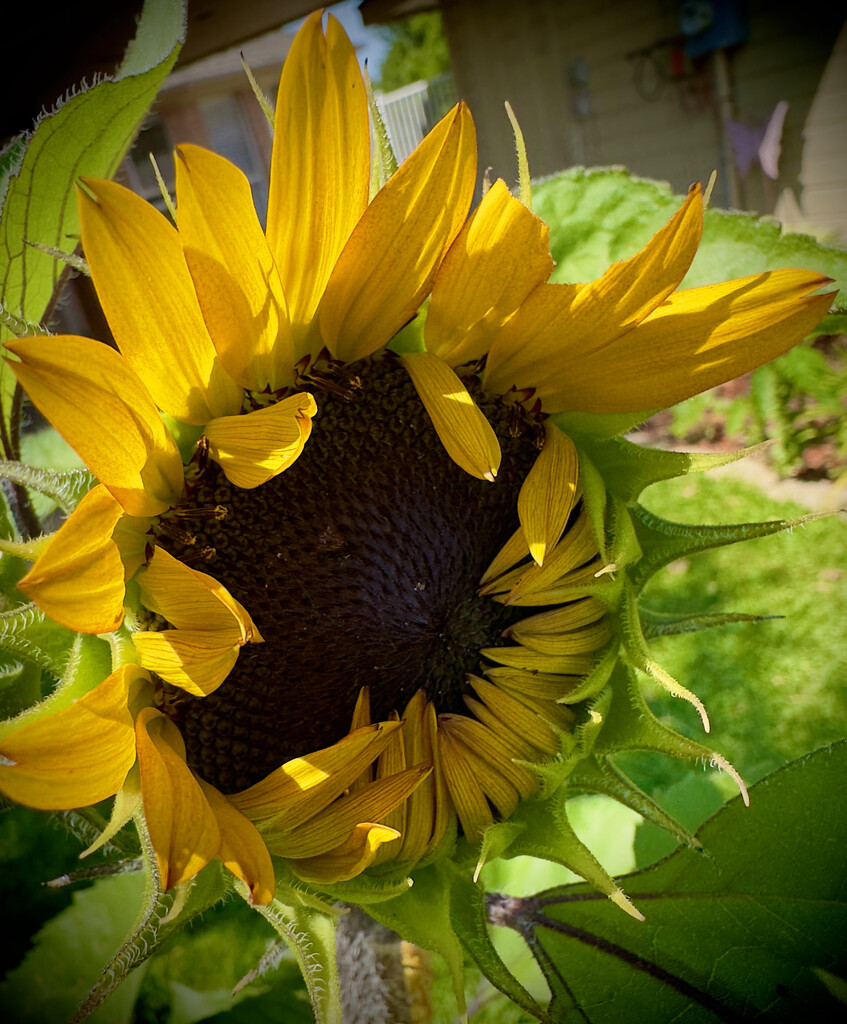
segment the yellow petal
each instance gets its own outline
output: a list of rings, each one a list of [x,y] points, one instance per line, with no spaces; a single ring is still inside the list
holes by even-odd
[[[498,590],[508,584],[510,604],[512,599],[555,586],[561,577],[591,560],[597,553],[596,541],[588,515],[583,509],[572,526],[545,559],[543,567],[531,564],[525,567],[519,567],[491,585]],[[489,587],[482,590],[488,594]]]
[[[558,754],[560,747],[560,742],[555,731],[550,725],[523,702],[518,700],[506,693],[490,682],[471,675],[468,680],[480,698],[501,722],[501,729],[494,730],[495,736],[504,731],[523,738],[539,750],[551,755]],[[552,710],[550,718],[556,713]],[[491,657],[484,652],[484,656]]]
[[[511,647],[483,648],[480,652],[482,656],[503,665],[524,670],[567,675],[571,674],[586,675],[591,669],[596,659],[584,654],[562,655],[549,655],[520,646]]]
[[[297,876],[304,881],[327,884],[351,879],[357,876],[374,862],[379,851],[398,838],[400,833],[388,826],[372,823],[361,823],[354,828],[348,839],[335,848],[313,858],[305,858],[292,861],[291,866]]]
[[[262,638],[247,611],[229,593],[224,586],[211,576],[190,568],[157,545],[147,567],[139,578],[142,597],[146,606],[163,617],[178,630],[208,631],[231,643],[262,642]]]
[[[247,790],[229,795],[230,801],[250,819],[261,826],[279,819],[290,828],[294,828],[326,807],[350,786],[367,765],[373,762],[389,741],[392,734],[400,727],[400,723],[386,722],[366,727],[349,734],[332,746],[289,761]]]
[[[277,389],[292,382],[294,355],[287,310],[277,269],[255,211],[250,184],[242,171],[223,157],[195,145],[181,145],[176,152],[176,185],[179,235],[207,328],[225,369],[242,387],[257,391]]]
[[[599,352],[614,339],[624,335],[662,303],[681,282],[696,252],[702,230],[702,199],[698,185],[693,187],[681,208],[641,251],[630,259],[613,264],[600,279],[587,284],[567,285],[545,285],[534,292],[493,343],[488,360],[484,386],[495,393],[505,393],[511,387],[536,387],[545,380],[557,381],[560,377],[570,375],[570,361],[585,354]]]
[[[406,755],[404,739],[404,729],[399,729],[392,737],[386,748],[379,756],[376,767],[376,778],[385,778],[405,770],[408,763]],[[397,831],[398,838],[405,834],[407,818],[407,802],[402,802],[384,818],[383,824]],[[402,842],[386,842],[381,845],[374,858],[374,863],[380,864],[395,857],[401,847]],[[389,720],[399,720],[396,710],[389,715]]]
[[[247,489],[262,485],[283,471],[299,457],[311,431],[311,419],[318,410],[313,395],[304,392],[292,395],[271,406],[242,415],[218,418],[208,423],[205,434],[211,457],[219,463],[228,479],[236,486]]]
[[[90,470],[105,485],[131,516],[151,516],[161,513],[179,500],[184,484],[182,459],[147,390],[134,372],[115,350],[99,342],[75,336],[56,336],[45,342],[44,338],[20,339],[5,344],[22,362],[9,364],[35,405],[80,456]]]
[[[425,331],[426,348],[453,367],[478,359],[488,351],[494,334],[513,314],[532,290],[549,277],[554,265],[549,252],[549,227],[509,193],[504,181],[498,180],[488,191],[449,249],[435,279],[428,309]]]
[[[272,900],[275,888],[275,877],[270,855],[264,842],[253,824],[222,794],[214,787],[202,780],[198,780],[202,790],[217,820],[221,838],[219,856],[227,868],[247,885],[251,893],[251,899],[254,904],[265,905]]]
[[[472,476],[493,482],[500,466],[501,450],[494,430],[457,375],[445,362],[428,352],[407,353],[401,357],[441,441],[453,461]]]
[[[367,205],[370,175],[370,135],[366,94],[355,50],[337,20],[330,14],[324,39],[320,10],[309,16],[294,40],[283,67],[276,108],[266,235],[281,276],[291,319],[296,331],[311,322],[336,261]]]
[[[386,778],[375,781],[357,793],[343,796],[304,823],[294,827],[283,817],[274,830],[265,832],[266,843],[271,852],[277,855],[294,858],[312,857],[329,852],[345,840],[356,825],[364,821],[384,818],[408,796],[432,769],[430,764],[416,766]]]
[[[186,423],[203,424],[214,416],[234,413],[241,405],[242,391],[222,367],[206,328],[176,229],[155,208],[119,184],[99,179],[82,179],[88,191],[78,190],[78,202],[83,246],[97,294],[120,351],[145,384],[161,410]]]
[[[207,695],[220,686],[234,666],[241,646],[249,642],[264,642],[247,611],[211,576],[189,568],[157,545],[148,567],[138,576],[141,593],[145,605],[168,621],[175,629],[135,632],[132,637],[142,665],[173,684],[197,696]]]
[[[136,737],[145,820],[159,866],[162,888],[166,890],[194,876],[211,860],[217,856],[220,845],[220,833],[216,817],[184,758],[184,746],[178,729],[165,715],[153,708],[144,708],[136,719]]]
[[[518,499],[518,515],[532,558],[539,566],[543,564],[546,553],[556,545],[561,537],[577,498],[578,460],[576,449],[572,441],[548,420],[545,424],[545,441],[540,453],[521,487]]]
[[[639,326],[601,351],[574,361],[564,377],[544,379],[537,389],[546,410],[553,412],[571,410],[605,413],[640,411],[666,407],[745,373],[787,351],[813,329],[831,306],[832,294],[804,297],[829,281],[818,273],[798,270],[777,270],[721,284],[682,291],[674,294]]]
[[[135,741],[133,723],[127,704],[129,682],[139,674],[137,666],[125,665],[68,707],[22,726],[0,741],[0,755],[14,764],[0,764],[0,791],[16,802],[41,809],[60,810],[88,806],[114,795],[121,787],[135,760]]]
[[[375,197],[354,230],[331,275],[319,311],[320,330],[325,343],[334,357],[349,362],[365,357],[385,345],[416,312],[429,291],[439,263],[464,222],[474,188],[475,170],[475,129],[466,105],[460,104],[439,122]]]
[[[485,586],[495,581],[529,554],[529,549],[524,536],[522,528],[518,528],[498,553],[481,578],[480,583]]]
[[[52,538],[34,566],[18,584],[18,589],[33,601],[53,620],[75,631],[95,634],[112,632],[120,626],[124,615],[124,569],[118,548],[111,535],[124,510],[104,486],[98,485],[86,494],[59,530]]]
[[[472,762],[477,761],[483,762],[480,772],[485,771],[485,776],[478,774],[483,788],[493,799],[493,790],[485,782],[493,772],[503,777],[523,800],[537,792],[538,785],[536,776],[524,766],[515,763],[503,747],[499,732],[495,734],[480,722],[463,715],[450,714],[439,716],[439,726],[445,729],[464,747]],[[503,810],[495,800],[501,815],[506,816],[513,812]]]
[[[606,620],[602,620],[578,629],[557,632],[529,625],[525,626],[520,622],[508,630],[508,634],[515,642],[533,650],[546,654],[557,655],[579,654],[600,650],[613,635]]]
[[[168,682],[196,696],[207,696],[220,686],[232,670],[238,658],[239,648],[231,642],[223,641],[213,632],[185,630],[165,630],[157,632],[136,632],[131,635],[138,654],[139,662],[145,669],[158,675]]]
[[[468,842],[475,843],[480,840],[484,829],[493,823],[494,819],[489,803],[474,771],[469,764],[465,755],[464,749],[440,723],[437,735],[441,765],[448,790]]]

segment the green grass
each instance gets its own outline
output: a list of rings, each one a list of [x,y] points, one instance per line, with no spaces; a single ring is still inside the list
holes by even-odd
[[[658,640],[651,644],[658,662],[703,699],[713,720],[710,741],[751,782],[811,750],[847,735],[847,516],[837,514],[785,533],[701,554],[666,567],[647,585],[643,602],[662,611],[716,612],[727,611],[783,616],[766,622],[734,624],[711,630]],[[732,478],[713,479],[706,474],[656,484],[642,495],[642,504],[660,516],[682,522],[725,523],[787,518],[805,514],[800,506],[772,501],[759,489]],[[695,712],[683,703],[651,688],[653,711],[689,735],[702,737]]]

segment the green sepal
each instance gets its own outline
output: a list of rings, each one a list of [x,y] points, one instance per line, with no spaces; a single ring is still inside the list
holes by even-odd
[[[618,659],[618,644],[615,642],[606,649],[590,672],[572,689],[557,701],[558,703],[567,704],[575,704],[596,697],[603,690]]]
[[[39,468],[19,462],[0,460],[0,479],[6,479],[42,494],[51,499],[64,513],[69,513],[74,509],[81,499],[96,483],[94,476],[87,470],[77,469],[58,472]]]
[[[547,800],[524,801],[518,808],[511,820],[524,826],[504,853],[508,857],[524,856],[537,857],[562,865],[580,876],[601,893],[609,898],[632,916],[640,917],[639,913],[632,907],[620,888],[592,853],[578,837],[569,820],[567,810],[568,791],[564,787]]]
[[[167,892],[162,892],[157,862],[143,817],[140,813],[135,819],[144,859],[145,889],[143,903],[134,927],[106,966],[98,981],[89,992],[70,1024],[80,1024],[138,967],[142,964],[174,934],[192,920],[224,899],[232,891],[231,878],[217,859],[211,862],[192,879]]]
[[[630,577],[636,589],[640,590],[651,576],[666,565],[672,562],[699,552],[771,535],[800,526],[834,513],[812,513],[790,520],[777,520],[768,522],[710,526],[674,523],[661,518],[639,505],[632,505],[631,510],[635,531],[643,552],[643,558],[630,569]]]
[[[572,437],[587,437],[603,439],[615,438],[632,430],[649,419],[657,410],[645,410],[636,412],[620,413],[593,413],[574,411],[555,413],[550,417],[553,423]]]
[[[703,703],[696,695],[681,684],[665,670],[653,659],[642,630],[635,589],[631,586],[627,586],[618,609],[618,624],[623,644],[622,654],[627,663],[643,672],[655,680],[673,696],[686,700],[699,712],[706,733],[710,730],[709,718]]]
[[[501,991],[518,1006],[541,1021],[550,1024],[551,1019],[545,1010],[517,980],[506,966],[491,941],[488,928],[486,904],[483,889],[454,864],[447,862],[443,865],[442,875],[449,890],[450,920],[453,931],[471,958],[491,984]]]
[[[608,561],[606,542],[606,518],[607,488],[602,475],[596,467],[582,443],[577,443],[579,466],[579,479],[582,491],[582,500],[591,525],[599,551],[604,560]]]
[[[413,880],[405,875],[398,877],[395,870],[393,875],[383,877],[369,873],[364,873],[349,881],[333,883],[330,888],[333,897],[348,903],[354,903],[364,907],[400,896],[413,886]]]
[[[604,479],[609,492],[629,504],[636,502],[642,492],[653,483],[686,475],[695,472],[704,472],[762,452],[773,445],[768,441],[736,451],[725,453],[678,452],[640,446],[622,438],[605,439],[581,437],[578,442]]]
[[[399,897],[369,907],[368,912],[376,921],[390,928],[409,941],[440,956],[448,968],[460,1014],[465,1014],[464,981],[464,963],[462,947],[452,927],[450,889],[452,879],[445,866],[450,862],[442,861],[416,871],[412,888]]]
[[[299,903],[287,904],[276,898],[264,907],[258,905],[251,907],[270,924],[292,952],[297,962],[308,991],[316,1024],[337,1024],[341,1019],[341,999],[336,966],[336,915],[328,908],[321,910]],[[246,887],[240,881],[235,886],[243,898],[249,901]]]
[[[368,69],[365,66],[364,79],[370,118],[372,153],[371,173],[369,193],[369,201],[372,201],[374,197],[397,169],[397,160],[380,110],[376,102]]]
[[[20,655],[39,667],[60,678],[52,693],[42,701],[21,712],[16,718],[0,723],[0,739],[26,724],[62,710],[91,690],[110,674],[109,644],[96,637],[74,633],[54,623],[32,605],[25,608],[0,614],[0,646]]]
[[[598,736],[594,749],[598,756],[611,755],[626,751],[640,750],[664,753],[679,759],[698,761],[726,771],[734,780],[745,797],[746,789],[736,770],[719,754],[661,724],[650,709],[632,670],[619,662],[610,679],[609,690],[611,698],[603,727]]]
[[[679,615],[651,610],[639,603],[638,610],[644,638],[648,640],[660,637],[686,634],[740,622],[759,622],[782,618],[778,615],[760,615],[741,613],[711,613],[687,615]]]
[[[578,789],[607,796],[637,812],[641,816],[669,833],[683,845],[699,850],[703,848],[696,836],[663,810],[656,801],[646,793],[607,759],[591,756],[580,761],[570,776],[571,791]]]

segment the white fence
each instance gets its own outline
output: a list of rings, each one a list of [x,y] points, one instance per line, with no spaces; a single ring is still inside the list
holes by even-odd
[[[405,160],[432,127],[455,102],[455,86],[451,75],[446,74],[429,81],[419,81],[387,93],[377,93],[375,97],[398,162]]]

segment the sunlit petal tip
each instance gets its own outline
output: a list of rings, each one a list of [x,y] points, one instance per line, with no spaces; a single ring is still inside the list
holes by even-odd
[[[138,671],[137,666],[124,666],[66,708],[29,722],[0,741],[0,754],[9,764],[0,765],[0,791],[18,803],[45,810],[64,810],[92,805],[113,795],[119,790],[135,760],[135,743],[133,721],[127,706],[128,684]]]
[[[33,567],[17,585],[19,590],[38,605],[51,619],[75,631],[93,634],[106,634],[118,629],[124,618],[124,568],[118,546],[112,538],[114,528],[123,514],[123,508],[103,485],[98,485],[86,494],[65,522],[53,536]]]
[[[578,463],[576,448],[570,439],[549,420],[545,423],[545,437],[542,449],[521,488],[518,500],[518,516],[533,559],[540,567],[547,553],[559,542],[577,499]]]
[[[500,445],[494,430],[457,375],[444,361],[429,352],[403,354],[401,358],[442,443],[453,461],[472,476],[491,482],[495,480],[501,461]]]
[[[35,405],[130,515],[143,517],[159,514],[177,502],[184,489],[183,463],[175,442],[167,430],[149,393],[135,372],[115,350],[99,342],[76,336],[55,336],[46,346],[42,337],[7,342],[5,347],[21,360],[8,363]]]
[[[349,880],[357,876],[373,863],[382,845],[400,838],[400,832],[386,825],[367,822],[356,825],[348,839],[334,849],[317,857],[291,860],[291,866],[296,875],[304,881],[327,884]]]
[[[214,419],[206,427],[206,437],[211,457],[220,464],[227,478],[238,487],[248,489],[260,486],[283,471],[299,457],[311,433],[311,422],[318,409],[312,394],[301,392],[290,396],[271,406],[242,415]]]

